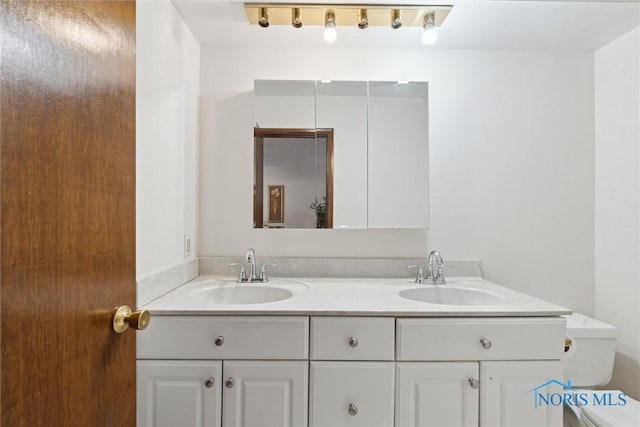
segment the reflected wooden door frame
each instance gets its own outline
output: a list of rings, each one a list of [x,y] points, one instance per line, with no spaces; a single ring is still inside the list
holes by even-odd
[[[254,127],[254,170],[255,174],[254,195],[254,228],[263,228],[264,224],[263,214],[264,210],[264,138],[315,138],[317,135],[326,138],[327,144],[326,157],[326,181],[327,215],[327,228],[333,228],[333,177],[334,169],[333,158],[334,128],[260,128]]]

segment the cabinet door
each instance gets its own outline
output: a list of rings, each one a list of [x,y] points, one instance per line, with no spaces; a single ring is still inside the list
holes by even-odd
[[[562,393],[562,366],[561,361],[493,361],[480,363],[480,403],[481,425],[486,427],[501,426],[509,427],[530,426],[562,426],[562,405],[545,404],[536,398],[540,393],[545,397],[549,394]]]
[[[314,427],[343,427],[350,426],[373,427],[388,427],[393,425],[394,417],[394,362],[311,362],[310,425]]]
[[[218,361],[197,362],[193,361],[152,361],[142,360],[137,362],[137,426],[161,427],[190,426],[199,427],[220,426],[221,416],[221,402],[220,398],[222,363]]]
[[[477,362],[424,362],[420,363],[397,363],[396,412],[397,426],[405,427],[419,427],[478,426],[478,406],[479,402],[478,377],[479,370]]]
[[[303,427],[307,425],[308,385],[308,362],[296,361],[224,361],[223,409],[223,426],[228,427]]]

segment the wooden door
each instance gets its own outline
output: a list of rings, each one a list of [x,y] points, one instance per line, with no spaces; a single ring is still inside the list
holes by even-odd
[[[1,426],[131,426],[135,424],[135,332],[119,335],[113,332],[111,324],[114,307],[124,304],[135,305],[135,1],[41,1],[3,0],[0,4],[1,67],[0,238],[1,359]]]
[[[396,418],[396,425],[403,427],[413,427],[478,426],[478,418],[479,392],[477,382],[472,384],[471,380],[478,381],[479,369],[478,362],[403,362],[397,363]]]
[[[223,370],[224,374],[223,395],[223,420],[222,425],[226,427],[305,427],[307,423],[308,368],[307,361],[224,361]]]
[[[137,386],[138,404],[137,427],[170,427],[181,426],[204,427],[215,427],[221,425],[221,387],[222,361],[179,361],[157,360],[140,360],[137,366]]]

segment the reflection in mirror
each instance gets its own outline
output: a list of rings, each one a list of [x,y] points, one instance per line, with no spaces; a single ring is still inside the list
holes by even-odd
[[[255,149],[254,216],[254,228],[332,228],[333,224],[333,129],[261,128],[255,127],[254,132]]]

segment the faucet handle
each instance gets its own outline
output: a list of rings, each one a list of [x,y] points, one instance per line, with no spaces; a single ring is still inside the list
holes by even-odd
[[[447,283],[445,279],[444,270],[444,264],[440,264],[437,271],[436,275],[434,278],[434,283],[437,284],[445,284]]]
[[[417,273],[415,281],[415,283],[422,284],[424,281],[424,273],[423,268],[419,265],[411,265],[407,266],[408,269],[417,268]]]
[[[240,269],[237,281],[239,283],[245,282],[248,280],[247,277],[245,268],[244,264],[240,263],[230,263],[229,266],[240,266]]]
[[[264,263],[261,267],[259,280],[263,282],[268,282],[269,280],[266,269],[267,266],[275,266],[278,264],[274,263]]]

